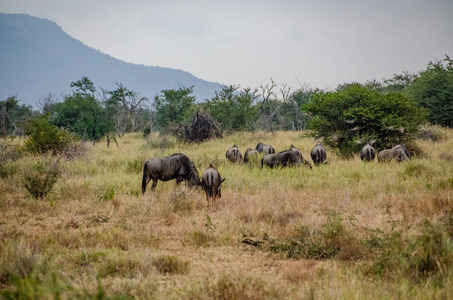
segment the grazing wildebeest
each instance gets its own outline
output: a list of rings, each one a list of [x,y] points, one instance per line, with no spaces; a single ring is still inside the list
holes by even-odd
[[[326,155],[326,151],[321,144],[317,144],[311,151],[310,155],[315,165],[317,165],[321,164],[325,162],[327,157]]]
[[[256,150],[260,153],[264,153],[264,155],[268,154],[272,154],[276,153],[275,149],[270,145],[266,144],[264,144],[261,142],[260,141],[257,145],[255,150]]]
[[[306,160],[304,159],[300,150],[300,149],[291,144],[290,148],[288,149],[295,152],[299,158],[300,162],[304,165],[312,169],[312,167],[310,163]]]
[[[249,160],[257,159],[259,156],[259,152],[256,150],[249,148],[248,148],[245,153],[244,156],[244,163],[247,163],[251,161]]]
[[[267,166],[271,168],[278,167],[284,167],[299,166],[301,165],[301,161],[298,155],[295,151],[290,150],[286,150],[275,154],[268,154],[263,157],[261,161],[261,165],[262,167]]]
[[[214,205],[217,198],[221,198],[221,185],[225,180],[225,178],[222,179],[219,173],[215,167],[214,167],[211,163],[209,167],[202,175],[201,183],[202,181],[202,186],[206,194],[206,198],[208,203],[208,208],[210,205],[210,200],[211,198]]]
[[[368,143],[361,149],[360,153],[360,157],[362,161],[374,161],[376,153],[375,148],[373,147]]]
[[[384,162],[394,160],[397,162],[401,162],[408,159],[408,158],[404,150],[400,148],[396,148],[398,149],[386,149],[379,152],[378,157],[378,162]]]
[[[410,154],[407,148],[406,148],[404,143],[400,143],[402,144],[399,144],[393,147],[392,149],[402,149],[405,153],[408,159],[409,157],[410,159]]]
[[[147,185],[151,179],[153,180],[152,187],[152,191],[155,190],[158,180],[165,181],[176,179],[176,183],[179,184],[183,181],[186,180],[189,186],[200,185],[200,179],[197,170],[194,165],[186,155],[179,153],[170,156],[153,158],[145,162],[143,170],[142,189],[142,194],[145,193]]]
[[[241,162],[242,158],[242,154],[241,153],[236,145],[233,145],[226,153],[226,158],[232,162]]]

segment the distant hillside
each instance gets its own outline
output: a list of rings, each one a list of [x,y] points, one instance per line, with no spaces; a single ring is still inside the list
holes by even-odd
[[[204,81],[187,72],[168,68],[138,65],[121,61],[87,46],[65,33],[58,25],[51,21],[22,14],[0,14],[0,100],[12,95],[17,95],[21,102],[34,105],[38,102],[39,97],[52,93],[58,96],[71,92],[70,83],[79,79],[83,76],[87,76],[96,86],[109,90],[115,89],[115,81],[123,83],[128,89],[133,90],[151,99],[162,90],[178,88],[180,83],[187,87],[194,85],[194,94],[198,101],[213,97],[215,91],[221,89],[221,84]]]

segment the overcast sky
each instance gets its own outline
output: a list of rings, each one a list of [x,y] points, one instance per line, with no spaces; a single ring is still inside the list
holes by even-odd
[[[56,22],[65,32],[89,46],[114,57],[131,63],[180,69],[189,72],[202,79],[227,85],[238,84],[242,87],[256,87],[269,83],[271,76],[278,84],[286,83],[294,89],[305,83],[317,88],[334,88],[339,84],[356,81],[361,82],[374,79],[381,80],[403,71],[415,72],[426,67],[429,61],[444,58],[445,53],[453,57],[453,0],[405,1],[401,0],[293,1],[191,1],[53,0],[0,0],[0,13],[24,13]]]

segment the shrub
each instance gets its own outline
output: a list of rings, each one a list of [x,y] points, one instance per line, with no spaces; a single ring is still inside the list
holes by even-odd
[[[29,120],[26,125],[25,129],[25,133],[28,137],[25,146],[26,150],[33,153],[45,153],[50,152],[53,154],[62,153],[70,144],[74,140],[74,136],[67,132],[50,123],[48,115],[40,115]]]
[[[348,157],[359,151],[364,143],[375,140],[375,148],[390,148],[394,145],[412,139],[417,131],[419,125],[423,123],[427,112],[418,106],[416,102],[404,94],[399,92],[382,93],[365,87],[359,84],[351,84],[342,87],[333,92],[317,93],[309,103],[303,105],[303,109],[314,117],[309,121],[309,128],[313,130],[313,136],[322,137],[326,145],[331,147],[344,157]]]
[[[59,165],[59,160],[41,159],[30,167],[23,171],[21,180],[23,186],[34,198],[39,199],[45,198],[50,191],[61,175],[61,171]]]
[[[354,257],[361,256],[362,251],[357,240],[350,234],[345,225],[343,217],[333,211],[328,217],[327,221],[318,229],[311,229],[306,226],[302,226],[296,230],[296,234],[291,238],[285,241],[281,242],[277,240],[270,240],[270,250],[279,253],[286,253],[288,258],[330,259],[337,256],[341,253],[341,258],[346,260]]]
[[[382,275],[387,274],[391,274],[408,278],[417,283],[423,280],[432,279],[438,285],[442,285],[444,279],[451,275],[450,267],[453,263],[453,243],[451,239],[453,232],[453,220],[450,212],[438,222],[432,222],[425,220],[422,225],[422,233],[403,238],[400,231],[392,232],[388,234],[381,232],[379,237],[373,245],[378,254],[372,265],[368,271],[373,274]]]

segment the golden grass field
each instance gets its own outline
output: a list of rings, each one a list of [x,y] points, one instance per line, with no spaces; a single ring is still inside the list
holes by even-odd
[[[379,275],[368,270],[386,249],[371,248],[373,234],[382,241],[396,232],[406,241],[423,233],[424,223],[437,224],[453,213],[453,130],[431,127],[442,138],[438,141],[415,140],[423,153],[403,163],[363,163],[358,156],[348,160],[342,159],[327,148],[329,164],[310,169],[304,168],[271,169],[226,162],[225,151],[236,143],[243,155],[248,146],[254,148],[259,141],[273,145],[277,151],[287,150],[291,144],[299,147],[307,160],[314,141],[300,132],[239,133],[197,145],[178,143],[175,139],[154,134],[146,139],[139,133],[129,134],[118,140],[119,144],[107,147],[105,141],[89,147],[85,154],[72,160],[61,160],[62,176],[45,199],[34,200],[21,185],[21,176],[40,158],[28,155],[10,164],[15,171],[0,182],[0,297],[28,295],[38,298],[96,298],[209,299],[400,299],[453,298],[453,265],[449,264],[451,240],[444,240],[447,260],[434,259],[434,271],[419,279],[389,263]],[[142,166],[148,158],[170,155],[179,152],[186,154],[194,163],[200,174],[212,163],[226,179],[222,189],[222,197],[208,210],[204,191],[159,180],[154,194],[149,183],[145,196],[141,195]],[[295,239],[301,228],[308,228],[307,244],[315,245],[332,224],[336,255],[326,258],[291,255],[275,246]],[[246,239],[258,242],[257,247],[244,243]],[[436,236],[426,236],[427,240],[436,242]],[[419,255],[421,251],[415,250],[408,258]],[[17,139],[9,143],[22,143]]]

